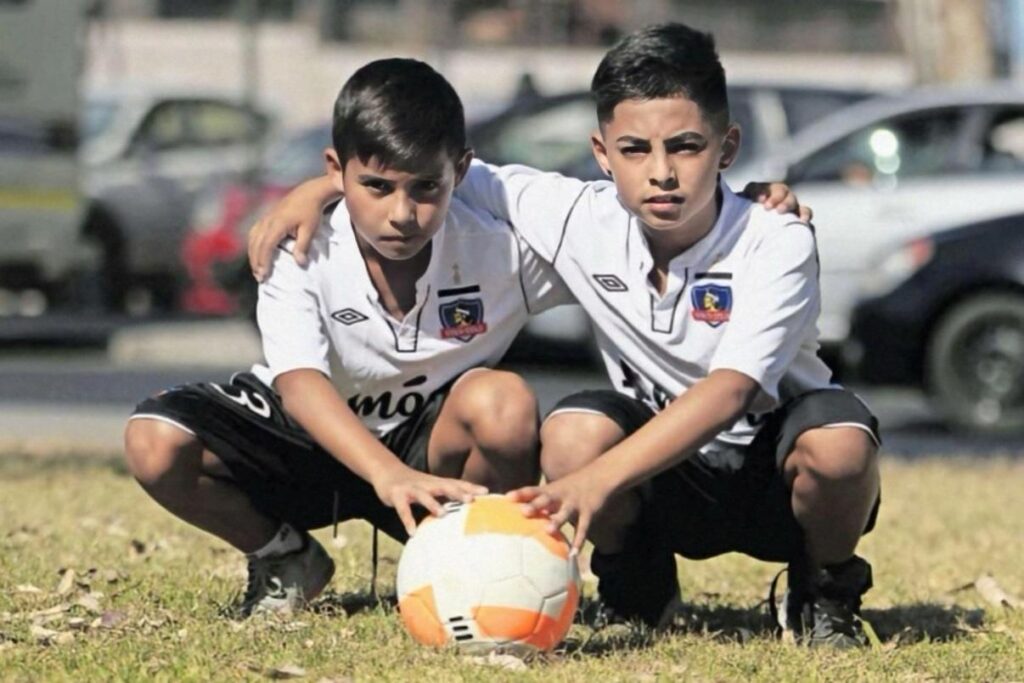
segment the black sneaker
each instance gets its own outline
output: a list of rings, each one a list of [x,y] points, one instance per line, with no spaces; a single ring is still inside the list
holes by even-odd
[[[638,622],[650,628],[661,629],[669,626],[678,607],[680,595],[674,553],[664,551],[654,552],[649,548],[630,548],[621,552],[609,555],[594,551],[591,558],[591,569],[599,580],[598,586],[599,598],[584,617],[585,622],[596,628],[618,623]]]
[[[871,564],[856,555],[844,562],[827,566],[813,572],[807,569],[804,562],[791,562],[788,568],[788,586],[780,608],[775,605],[775,589],[779,576],[773,581],[769,598],[769,608],[783,633],[791,632],[797,643],[813,647],[829,646],[841,649],[866,647],[869,643],[860,618],[861,598],[872,586]]]

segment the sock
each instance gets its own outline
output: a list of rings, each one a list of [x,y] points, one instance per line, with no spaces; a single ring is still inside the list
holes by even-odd
[[[282,523],[282,525],[267,544],[255,551],[248,554],[248,557],[256,559],[262,559],[270,556],[286,554],[300,549],[303,545],[301,534],[287,523]]]

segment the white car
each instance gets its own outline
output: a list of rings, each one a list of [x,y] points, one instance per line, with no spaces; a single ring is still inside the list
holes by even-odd
[[[848,337],[852,309],[862,295],[880,295],[903,279],[896,247],[914,237],[956,225],[1024,211],[1024,87],[995,83],[982,87],[950,89],[924,89],[855,104],[824,119],[792,137],[785,146],[731,170],[726,177],[735,188],[752,179],[783,178],[796,190],[801,202],[813,207],[821,265],[822,310],[819,325],[823,345],[838,345]]]

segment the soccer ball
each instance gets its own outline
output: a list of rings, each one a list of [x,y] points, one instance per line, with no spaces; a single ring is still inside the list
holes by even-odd
[[[498,494],[475,498],[472,503],[448,503],[445,516],[425,518],[405,547],[398,566],[397,586],[401,619],[413,638],[424,645],[441,646],[452,644],[465,651],[476,653],[498,650],[519,653],[550,650],[561,641],[569,629],[578,604],[580,580],[576,562],[562,533],[550,534],[546,520],[524,517],[519,505]]]

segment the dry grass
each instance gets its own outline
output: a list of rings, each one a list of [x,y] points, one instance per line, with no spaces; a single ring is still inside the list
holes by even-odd
[[[217,541],[174,520],[146,498],[114,458],[6,454],[0,462],[0,680],[211,680],[303,676],[303,680],[750,680],[773,681],[894,680],[1024,680],[1024,609],[992,605],[971,583],[987,573],[1012,597],[1024,594],[1024,460],[929,460],[885,464],[884,501],[878,529],[864,541],[861,551],[874,563],[876,587],[867,597],[866,614],[881,638],[881,647],[850,653],[807,651],[773,639],[760,606],[776,568],[735,555],[681,566],[682,585],[690,604],[675,634],[653,638],[638,633],[596,633],[576,626],[562,651],[534,662],[468,660],[451,651],[435,652],[412,644],[388,607],[361,609],[369,574],[368,533],[361,524],[343,525],[346,547],[331,546],[327,531],[318,534],[338,561],[339,571],[331,590],[312,610],[287,619],[234,622],[222,615],[244,582],[243,560]],[[386,543],[381,588],[390,587],[399,547]]]

